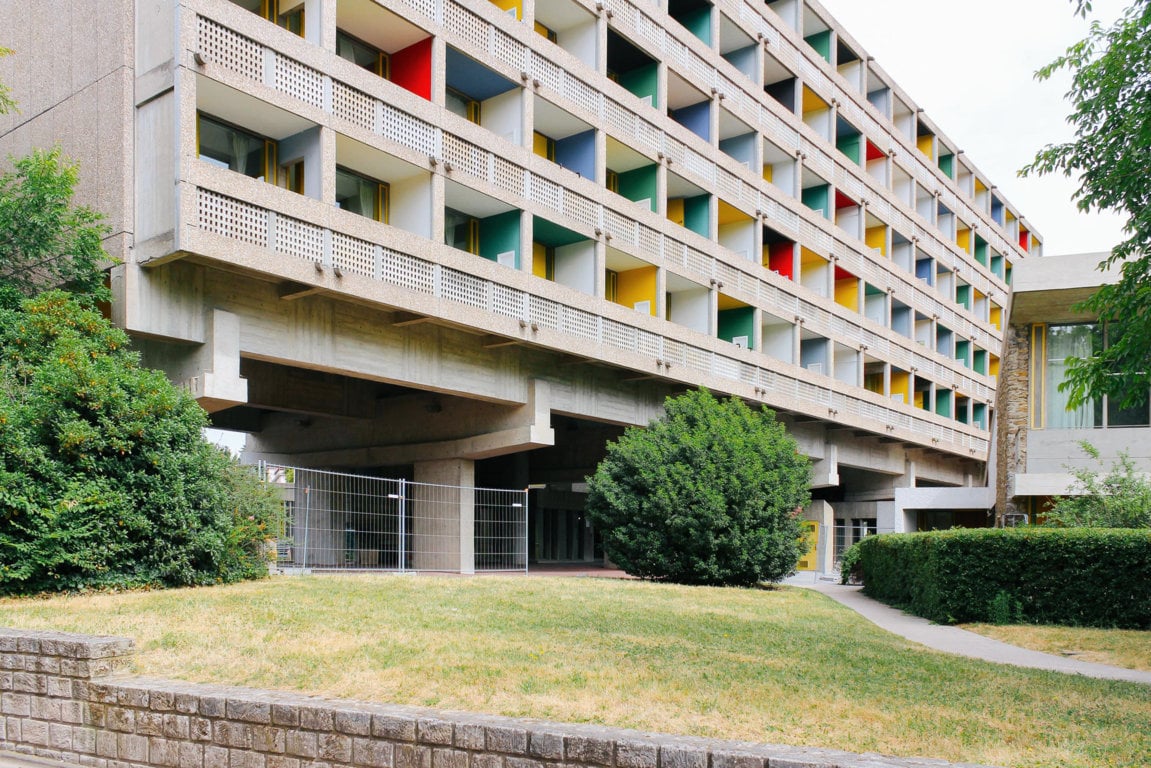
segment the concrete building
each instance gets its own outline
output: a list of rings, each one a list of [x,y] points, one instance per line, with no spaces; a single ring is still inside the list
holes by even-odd
[[[998,488],[997,510],[1005,522],[1035,521],[1053,496],[1074,494],[1072,468],[1089,468],[1105,474],[1124,452],[1142,472],[1151,473],[1151,393],[1144,393],[1142,405],[1121,407],[1109,397],[1098,398],[1076,409],[1067,409],[1068,394],[1059,391],[1066,357],[1090,357],[1093,348],[1106,343],[1106,332],[1094,316],[1072,311],[1071,306],[1091,296],[1099,286],[1118,279],[1118,268],[1101,272],[1097,267],[1108,253],[1092,253],[1034,259],[1020,264],[1015,272],[1010,322],[1006,338],[1000,401]],[[1100,452],[1100,461],[1095,461],[1080,449],[1085,440]]]
[[[0,25],[16,54],[0,64],[22,107],[0,123],[0,149],[11,154],[57,142],[82,165],[81,199],[108,215],[114,321],[131,333],[147,361],[193,392],[219,427],[249,432],[248,458],[453,484],[533,488],[531,557],[541,561],[594,559],[596,539],[581,517],[583,483],[612,437],[657,415],[665,395],[703,385],[775,408],[815,463],[811,518],[845,541],[867,531],[988,523],[993,500],[986,486],[1006,306],[1013,267],[1041,251],[1041,241],[994,185],[815,0],[496,0],[105,0],[97,12],[86,2],[49,2],[31,14],[14,3],[0,4]]]

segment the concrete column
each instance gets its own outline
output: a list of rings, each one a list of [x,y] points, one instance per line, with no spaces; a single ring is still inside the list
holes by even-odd
[[[412,560],[415,569],[446,570],[469,574],[475,573],[474,542],[474,461],[467,459],[448,459],[414,463],[413,513]]]

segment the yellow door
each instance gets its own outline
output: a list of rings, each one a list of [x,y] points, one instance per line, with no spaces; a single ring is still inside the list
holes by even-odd
[[[808,548],[805,554],[799,561],[797,567],[798,571],[813,571],[817,570],[817,556],[819,532],[819,524],[815,521],[802,521],[803,535],[803,540]]]

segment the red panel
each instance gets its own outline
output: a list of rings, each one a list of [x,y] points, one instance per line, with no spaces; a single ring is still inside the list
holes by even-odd
[[[870,161],[873,160],[882,159],[886,154],[870,141],[866,141],[866,160]]]
[[[836,265],[835,270],[835,280],[837,281],[847,279],[855,279],[856,276],[842,268]]]
[[[790,280],[794,280],[794,271],[793,244],[789,242],[777,242],[769,245],[769,268]]]
[[[1025,250],[1025,251],[1029,249],[1029,233],[1026,229],[1021,229],[1019,235],[1019,245],[1021,249]]]
[[[837,210],[842,208],[855,206],[858,204],[841,192],[837,190],[835,194],[835,206]]]
[[[430,101],[431,97],[432,47],[432,38],[428,37],[408,47],[390,54],[390,79],[398,85]]]

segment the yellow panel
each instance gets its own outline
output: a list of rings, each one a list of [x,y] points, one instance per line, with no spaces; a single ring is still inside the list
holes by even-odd
[[[971,252],[971,229],[961,229],[957,231],[956,240],[959,247],[967,253]]]
[[[773,182],[773,166],[769,164],[765,164],[763,167],[763,179],[769,182]]]
[[[884,377],[882,373],[865,374],[864,383],[865,389],[874,393],[882,395],[883,393],[883,384]]]
[[[988,371],[990,376],[996,377],[999,375],[1000,363],[999,357],[994,355],[989,355]]]
[[[865,241],[868,247],[874,249],[879,249],[882,255],[887,256],[887,228],[885,224],[866,228]]]
[[[723,310],[747,307],[747,304],[729,296],[719,293],[717,301],[717,310]]]
[[[995,326],[997,329],[1002,330],[1002,311],[1000,307],[993,302],[992,302],[990,310],[989,317],[991,324]]]
[[[803,87],[802,106],[802,110],[804,114],[816,111],[830,109],[829,104],[820,97],[806,85]]]
[[[1007,211],[1005,221],[1009,224],[1014,221],[1016,217],[1009,211]]]
[[[918,137],[917,144],[919,151],[928,157],[934,160],[934,148],[933,143],[934,137],[930,135]]]
[[[748,222],[752,221],[751,217],[746,214],[739,209],[720,199],[718,207],[718,224],[722,225],[735,223]]]
[[[856,278],[848,278],[835,281],[835,302],[856,312],[859,312],[859,280]]]
[[[803,541],[806,546],[806,551],[798,562],[796,569],[802,571],[816,571],[818,564],[817,559],[819,532],[819,524],[815,521],[806,521],[800,521],[803,532]]]
[[[975,185],[975,190],[977,193],[987,191],[988,189],[986,185],[978,178],[976,178],[974,183]]]
[[[551,160],[550,145],[550,139],[546,136],[538,132],[533,132],[533,152],[537,155]]]
[[[539,243],[533,243],[532,246],[533,255],[532,266],[532,271],[535,276],[547,279],[547,250],[545,246]]]
[[[801,266],[811,264],[817,262],[828,262],[825,258],[805,247],[801,247]]]
[[[491,0],[496,6],[510,14],[514,9],[514,17],[518,20],[522,19],[522,7],[521,0]]]
[[[908,400],[910,383],[910,376],[908,372],[896,371],[893,370],[891,374],[891,395],[901,395],[905,404]]]
[[[668,200],[667,209],[667,217],[671,222],[684,226],[684,203],[682,198],[673,198]]]
[[[650,315],[655,316],[657,311],[656,292],[656,285],[657,267],[649,266],[618,272],[616,302],[626,307],[633,308],[637,302],[646,301],[650,302]]]

